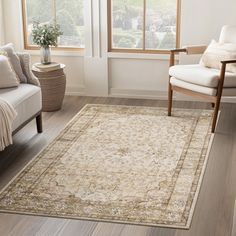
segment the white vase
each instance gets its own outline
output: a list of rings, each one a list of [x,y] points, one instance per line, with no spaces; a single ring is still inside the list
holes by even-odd
[[[48,46],[43,47],[43,45],[40,49],[41,59],[41,63],[47,65],[45,64],[50,64],[51,62],[51,56],[50,47]]]

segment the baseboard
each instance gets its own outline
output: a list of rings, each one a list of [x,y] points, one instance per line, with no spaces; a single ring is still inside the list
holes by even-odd
[[[124,89],[112,88],[111,87],[109,96],[111,97],[126,98],[145,99],[151,99],[166,100],[168,99],[168,95],[167,91],[149,90],[144,90],[128,89]],[[174,93],[173,99],[179,101],[205,101],[191,96],[187,96],[179,93]],[[222,102],[229,103],[236,103],[236,97],[222,97]]]
[[[151,99],[166,100],[168,99],[168,95],[167,91],[149,90],[141,90],[127,89],[123,89],[111,88],[110,91],[110,97],[128,98],[145,99]],[[184,94],[175,93],[173,97],[174,100],[185,101],[203,101],[201,100],[193,97],[182,95]]]
[[[109,97],[125,98],[144,99],[148,99],[167,100],[168,96],[167,91],[149,90],[126,89],[111,88],[110,90]],[[85,87],[81,86],[67,86],[65,95],[76,96],[88,96],[85,91]],[[194,97],[188,96],[178,93],[174,93],[173,99],[179,101],[205,101]],[[236,103],[236,97],[222,97],[222,102],[227,103]]]
[[[164,91],[146,90],[142,90],[126,89],[122,89],[112,88],[111,87],[109,96],[111,97],[128,98],[146,99],[153,99],[166,100],[167,98],[167,93]]]
[[[67,86],[66,89],[65,95],[74,96],[86,96],[85,91],[85,87],[81,86]]]

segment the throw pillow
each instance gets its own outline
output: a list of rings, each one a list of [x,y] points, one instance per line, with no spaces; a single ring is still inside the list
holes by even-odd
[[[236,44],[228,43],[219,43],[214,40],[212,40],[212,41],[204,53],[200,61],[200,64],[206,67],[218,69],[222,68],[221,67],[221,61],[224,60],[235,60],[236,58]],[[226,70],[228,72],[236,73],[236,63],[232,64],[227,65]]]
[[[13,68],[20,79],[20,82],[25,83],[27,83],[27,79],[25,75],[23,73],[21,66],[20,60],[15,51],[12,43],[10,43],[0,48],[2,50],[6,52],[8,56],[13,67]]]
[[[10,62],[8,58],[9,57],[3,56],[5,55],[0,55],[0,88],[4,88],[15,87],[19,85],[19,79],[16,74],[12,67]]]

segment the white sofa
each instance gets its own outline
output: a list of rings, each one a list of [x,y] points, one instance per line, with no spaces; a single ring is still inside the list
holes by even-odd
[[[38,133],[42,133],[42,118],[41,114],[42,104],[41,90],[37,78],[32,74],[30,66],[30,58],[29,54],[25,53],[16,53],[20,59],[21,65],[23,72],[27,79],[27,83],[22,83],[17,87],[0,89],[0,97],[8,101],[15,109],[17,113],[17,116],[13,123],[13,134],[14,134],[27,124],[30,121],[35,118],[36,118],[37,129]]]

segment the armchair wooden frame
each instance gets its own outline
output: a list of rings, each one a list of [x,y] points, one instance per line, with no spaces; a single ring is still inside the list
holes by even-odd
[[[168,97],[168,116],[172,116],[171,115],[173,96],[173,91],[179,92],[184,94],[201,98],[205,99],[207,101],[211,102],[214,108],[213,118],[212,123],[212,128],[211,130],[213,134],[215,131],[218,113],[222,94],[225,76],[226,68],[227,64],[236,63],[236,60],[223,60],[225,61],[221,61],[221,65],[219,77],[219,82],[217,87],[217,91],[216,95],[213,96],[204,94],[190,90],[176,86],[171,85],[170,81],[171,77],[172,76],[169,76]],[[190,47],[182,48],[170,50],[170,56],[169,67],[174,66],[175,62],[175,55],[179,53],[194,54],[201,54],[204,52],[205,48],[204,46],[194,46]],[[193,53],[190,52],[192,51]]]

